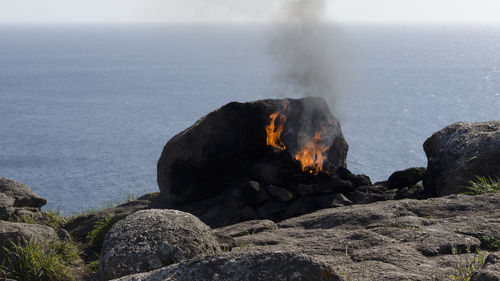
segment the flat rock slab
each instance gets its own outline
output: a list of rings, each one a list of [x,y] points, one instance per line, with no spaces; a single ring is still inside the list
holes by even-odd
[[[487,247],[487,241],[500,241],[500,194],[487,194],[477,196],[455,195],[425,200],[406,200],[378,202],[366,205],[356,205],[322,210],[278,223],[278,229],[247,235],[234,237],[236,246],[231,251],[238,253],[249,253],[275,251],[289,251],[306,254],[330,264],[339,272],[343,272],[352,280],[446,280],[454,271],[458,261],[467,257],[472,258],[473,254],[467,254],[467,251],[474,252],[477,247],[483,254],[499,254],[500,249],[493,246]]]
[[[283,252],[264,252],[262,253],[238,254],[228,254],[213,256],[207,256],[198,258],[191,261],[184,262],[147,273],[138,274],[124,277],[116,280],[125,281],[165,281],[198,280],[217,280],[250,281],[256,280],[265,281],[287,280],[292,281],[325,281],[342,280],[340,275],[328,264],[302,254]]]

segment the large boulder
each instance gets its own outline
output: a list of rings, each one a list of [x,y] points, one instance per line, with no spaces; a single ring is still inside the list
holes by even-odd
[[[332,115],[324,99],[308,97],[302,99],[266,100],[244,103],[232,102],[198,120],[195,124],[175,136],[165,145],[157,167],[157,178],[162,197],[170,204],[188,203],[213,197],[225,190],[230,189],[243,180],[262,179],[270,184],[277,185],[281,183],[279,174],[283,169],[273,169],[274,163],[262,161],[270,147],[266,142],[266,125],[270,125],[270,115],[277,112],[287,116],[281,138],[286,147],[287,157],[291,159],[304,145],[314,137],[316,132],[321,132],[322,142],[330,147],[325,153],[326,161],[333,171],[337,167],[345,167],[348,146],[342,134],[339,121]],[[277,127],[281,116],[275,123]]]
[[[193,280],[217,280],[250,281],[254,280],[269,281],[281,280],[296,281],[325,281],[342,280],[339,274],[328,264],[312,258],[306,255],[286,252],[265,252],[264,253],[232,254],[201,257],[196,259],[167,267],[147,273],[138,274],[124,277],[116,280],[123,281],[170,281]]]
[[[425,142],[423,146],[428,159],[428,164],[423,181],[426,192],[433,193],[439,196],[464,192],[470,185],[470,181],[476,180],[476,176],[483,176],[500,177],[500,133],[500,121],[490,121],[477,123],[461,122],[452,124],[435,133],[429,138]]]
[[[174,210],[167,210],[151,209],[138,211],[117,222],[106,235],[100,257],[99,275],[106,280],[134,273],[149,271],[201,255],[219,253],[220,247],[211,229],[191,214]]]

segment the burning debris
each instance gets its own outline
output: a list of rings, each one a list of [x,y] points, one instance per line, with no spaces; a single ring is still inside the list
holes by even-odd
[[[192,126],[174,137],[165,145],[162,155],[158,162],[158,182],[162,197],[167,203],[168,207],[188,211],[198,216],[211,226],[219,226],[251,219],[268,219],[279,220],[338,204],[345,204],[350,200],[340,194],[350,195],[359,187],[372,185],[368,177],[352,175],[345,167],[348,146],[342,134],[339,121],[332,115],[324,99],[308,97],[301,99],[265,100],[247,103],[230,103],[202,118]]]

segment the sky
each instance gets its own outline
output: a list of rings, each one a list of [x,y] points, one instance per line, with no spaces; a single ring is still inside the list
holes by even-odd
[[[0,22],[150,22],[182,22],[205,21],[268,21],[276,18],[284,2],[293,0],[123,0],[0,0]],[[475,22],[481,23],[488,22],[500,22],[500,0],[325,0],[326,4],[325,17],[328,21],[341,22]]]

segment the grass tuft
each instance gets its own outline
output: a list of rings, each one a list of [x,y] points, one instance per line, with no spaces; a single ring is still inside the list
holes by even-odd
[[[469,247],[467,247],[467,251],[465,257],[461,257],[458,253],[456,248],[452,245],[452,253],[457,256],[457,262],[455,266],[455,270],[454,274],[450,275],[449,278],[453,280],[464,281],[469,281],[472,275],[483,267],[485,262],[485,255],[478,249],[476,249],[476,252],[472,255]]]
[[[481,242],[481,248],[496,251],[500,250],[500,239],[497,238],[489,235],[483,235],[479,237],[479,238]]]
[[[68,222],[68,218],[62,215],[61,215],[59,211],[48,210],[48,211],[44,213],[44,219],[43,224],[44,224],[51,227],[55,229],[64,228]]]
[[[16,222],[30,224],[36,224],[37,222],[37,220],[31,216],[22,214],[24,215],[20,215],[14,216],[10,218],[9,219],[10,222]]]
[[[494,177],[490,177],[478,176],[477,178],[476,176],[476,181],[470,181],[471,186],[469,187],[469,191],[462,194],[471,195],[476,195],[490,193],[499,193],[500,191],[500,181],[498,178]]]
[[[94,273],[98,271],[99,267],[99,260],[94,260],[96,261],[89,262],[86,267],[86,268],[89,272]]]
[[[39,243],[29,242],[24,239],[20,239],[17,243],[12,243],[11,247],[2,249],[3,253],[6,257],[1,266],[0,273],[2,277],[28,281],[64,281],[71,280],[69,265],[75,263],[79,258],[79,253],[76,246],[70,242],[66,241],[60,241],[56,240],[45,243]]]
[[[94,228],[87,236],[90,246],[97,250],[101,250],[105,237],[106,234],[116,222],[124,218],[124,216],[116,216],[108,215],[102,220],[95,223]]]

